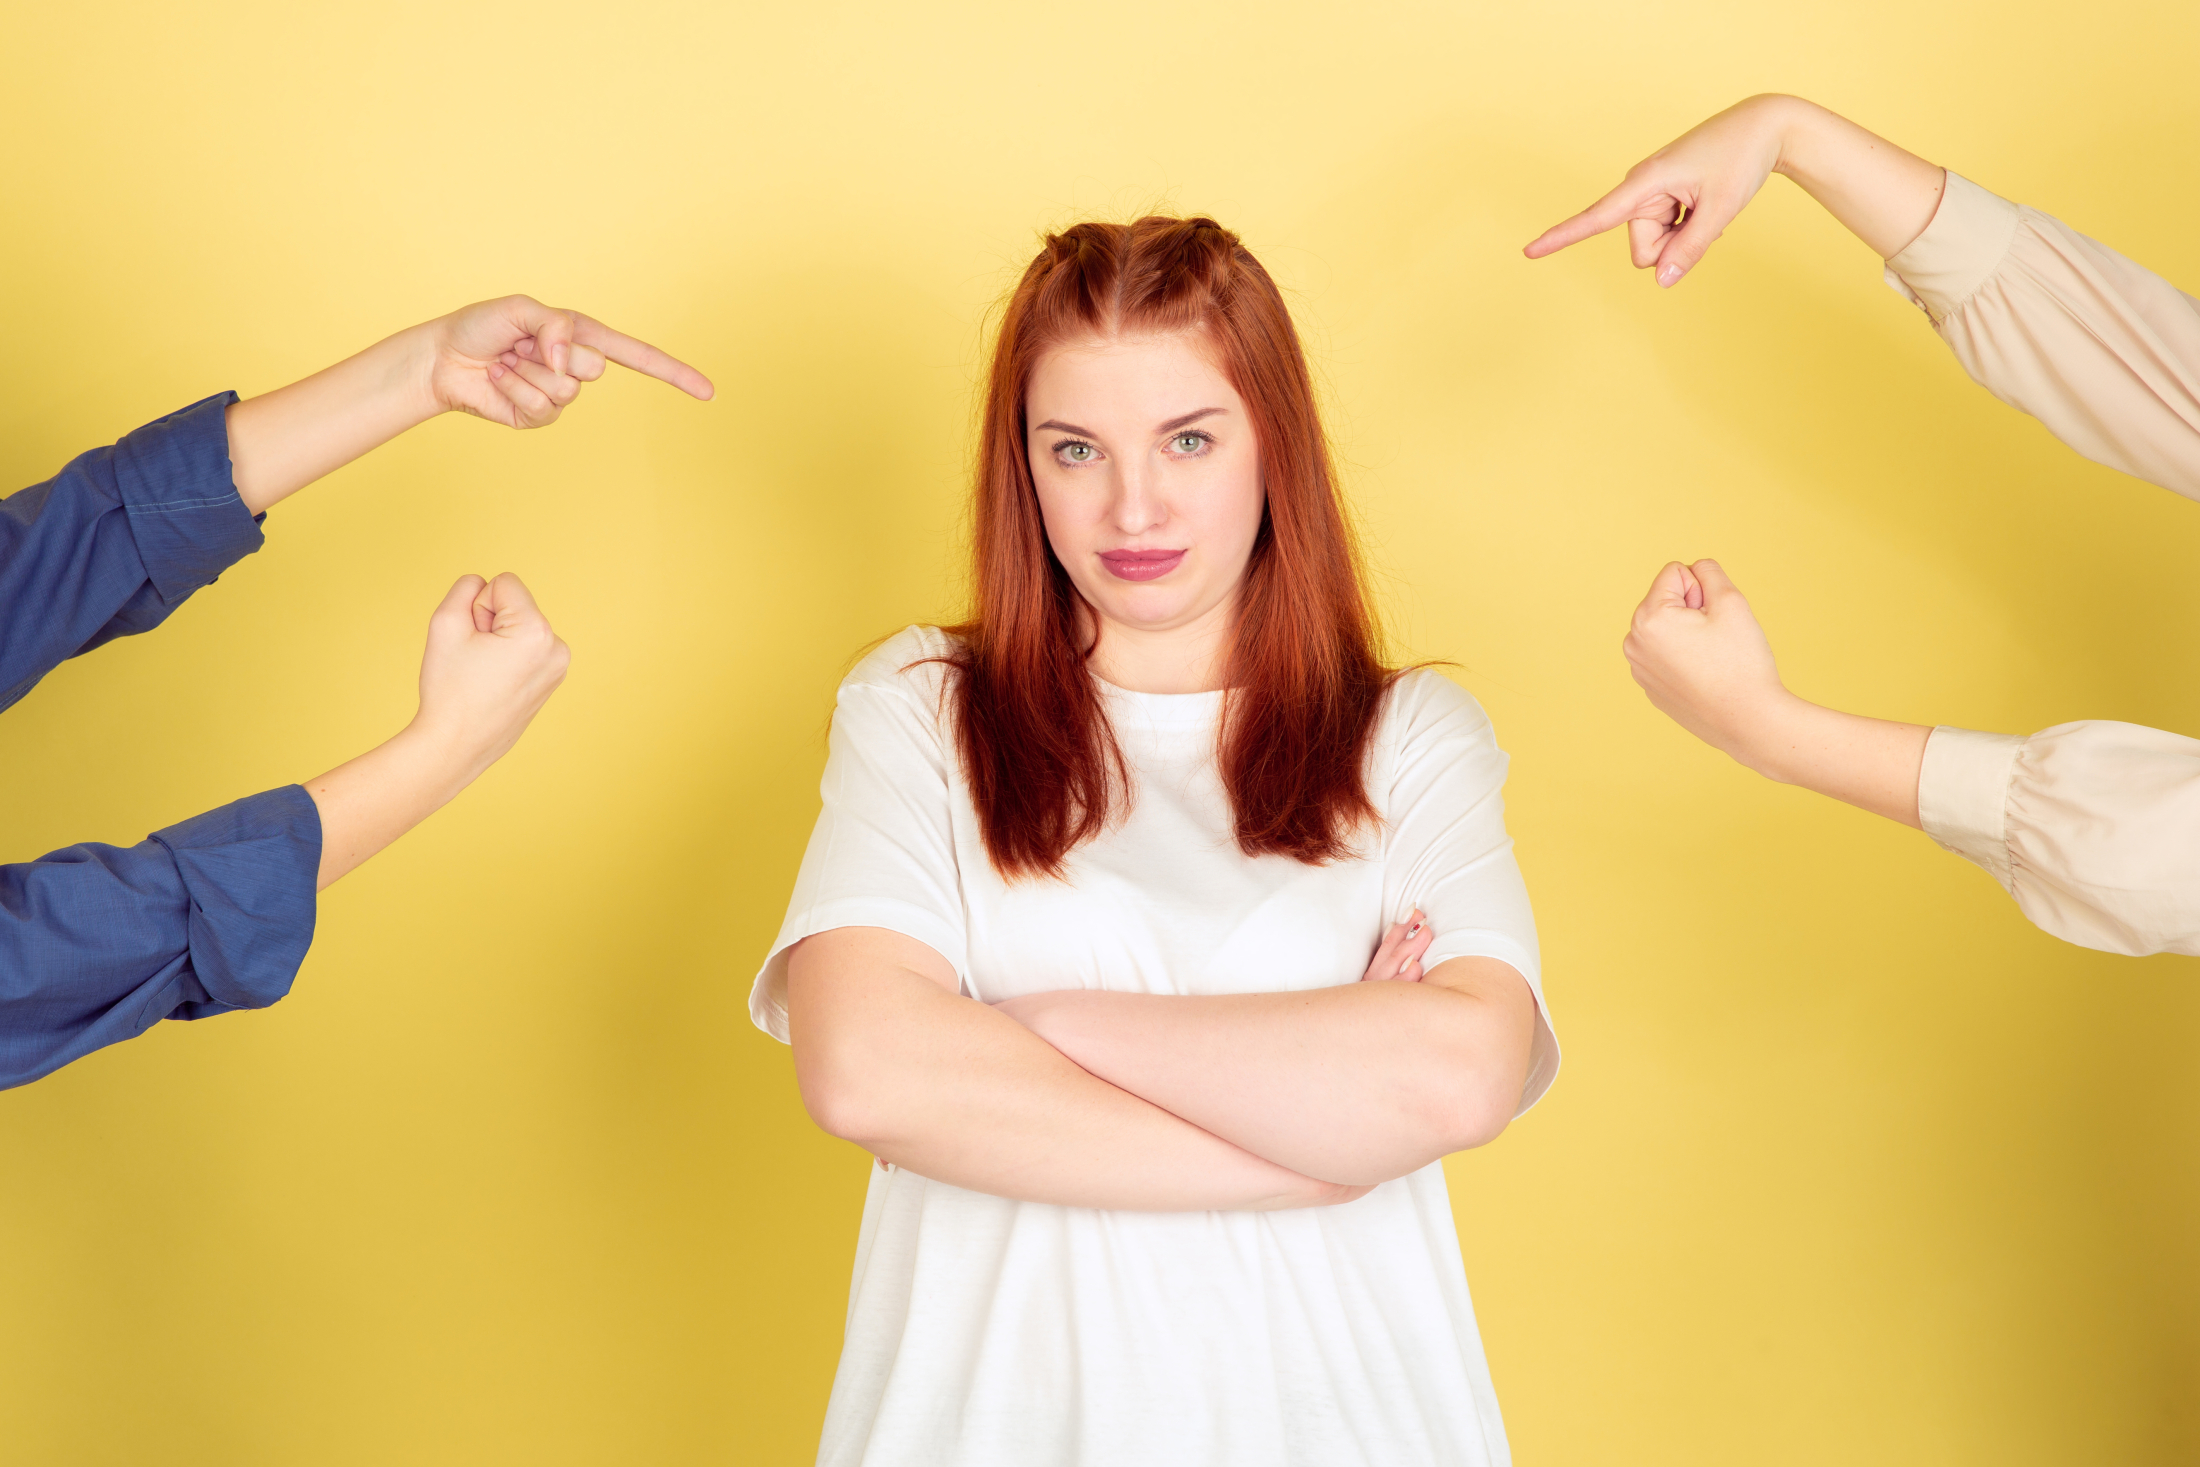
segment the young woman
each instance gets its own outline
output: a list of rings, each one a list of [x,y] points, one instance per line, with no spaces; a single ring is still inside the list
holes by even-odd
[[[1774,171],[1786,173],[1887,261],[1886,281],[1922,309],[1971,377],[2088,457],[2191,498],[2200,498],[2200,300],[2046,214],[2016,205],[1801,98],[1761,95],[1716,115],[1640,163],[1594,207],[1550,229],[1526,248],[1537,258],[1625,222],[1635,263],[1668,287],[1684,277]],[[1635,615],[1625,652],[1651,700],[1691,732],[1769,777],[1810,788],[1907,824],[1988,871],[2040,928],[2077,945],[2121,954],[2200,953],[2200,739],[2111,720],[2067,722],[2026,737],[1869,719],[1812,704],[1788,692],[1746,599],[1715,561],[1666,565]]]
[[[1129,226],[1084,224],[1049,239],[1010,299],[991,368],[975,494],[975,615],[956,629],[912,628],[878,649],[841,684],[816,828],[783,927],[751,997],[758,1025],[792,1044],[805,1103],[822,1127],[876,1154],[820,1461],[827,1464],[1474,1465],[1510,1460],[1467,1290],[1439,1158],[1491,1140],[1551,1083],[1558,1053],[1542,1004],[1532,916],[1501,816],[1505,758],[1477,704],[1440,675],[1382,666],[1301,350],[1276,286],[1236,238],[1209,219],[1147,218]]]

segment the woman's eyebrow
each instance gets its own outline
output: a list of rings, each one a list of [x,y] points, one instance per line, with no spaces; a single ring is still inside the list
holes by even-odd
[[[1171,433],[1203,418],[1214,414],[1228,412],[1226,408],[1215,406],[1200,409],[1161,424],[1158,431],[1163,434]]]
[[[1227,412],[1226,407],[1214,406],[1200,409],[1170,420],[1160,425],[1157,431],[1162,434],[1171,433],[1210,415]],[[1092,430],[1058,420],[1050,419],[1030,427],[1030,432],[1063,431],[1090,438],[1099,437]]]

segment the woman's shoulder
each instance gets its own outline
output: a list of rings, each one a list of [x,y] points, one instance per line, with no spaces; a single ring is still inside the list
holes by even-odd
[[[1383,730],[1397,743],[1406,743],[1430,735],[1477,738],[1494,742],[1494,729],[1478,701],[1465,689],[1432,666],[1410,667],[1395,678],[1384,708]]]
[[[871,689],[913,697],[929,708],[938,706],[950,669],[950,661],[962,647],[959,640],[937,626],[911,625],[874,646],[844,677],[839,687],[844,695],[852,689]]]

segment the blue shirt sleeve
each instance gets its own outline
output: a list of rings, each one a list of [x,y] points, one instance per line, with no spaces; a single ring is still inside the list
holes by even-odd
[[[136,847],[78,844],[29,863],[0,867],[0,1089],[29,1083],[98,1048],[134,1037],[164,1018],[192,1019],[275,1003],[287,993],[313,937],[321,837],[318,810],[304,788],[293,785],[240,800],[159,831]]]
[[[237,398],[226,391],[140,428],[111,446],[81,454],[51,480],[0,499],[0,710],[14,704],[59,663],[112,639],[155,628],[189,596],[263,541],[258,520],[245,508],[232,480],[224,409]]]

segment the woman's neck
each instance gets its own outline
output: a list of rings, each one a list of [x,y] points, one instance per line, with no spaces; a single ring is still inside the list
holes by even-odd
[[[1142,628],[1095,617],[1088,606],[1079,609],[1088,636],[1097,620],[1097,643],[1087,662],[1091,672],[1105,682],[1130,691],[1153,694],[1193,694],[1220,690],[1226,685],[1234,604],[1225,602],[1190,624],[1165,628]]]

